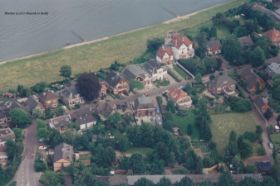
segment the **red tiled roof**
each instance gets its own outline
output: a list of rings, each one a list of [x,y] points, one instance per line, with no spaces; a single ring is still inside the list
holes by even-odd
[[[172,99],[176,102],[182,98],[187,97],[188,95],[187,93],[182,90],[178,88],[174,88],[170,89],[168,94],[169,94],[170,97],[172,97]]]
[[[171,37],[172,41],[172,43],[174,46],[175,47],[178,49],[184,44],[187,46],[192,45],[192,41],[189,38],[178,33],[172,33]]]
[[[218,40],[211,40],[213,41],[209,41],[207,45],[207,46],[211,52],[215,52],[221,50],[222,47],[220,41]]]
[[[163,57],[165,54],[166,53],[170,56],[172,56],[173,55],[172,48],[168,47],[164,47],[164,46],[160,48],[159,48],[157,52],[157,56],[161,59],[163,59]]]
[[[280,31],[274,28],[264,33],[264,35],[270,39],[273,43],[279,43],[280,41]]]

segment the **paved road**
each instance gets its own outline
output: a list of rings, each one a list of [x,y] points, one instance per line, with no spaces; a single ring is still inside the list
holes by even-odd
[[[24,151],[22,157],[22,161],[18,169],[14,178],[14,182],[15,180],[17,184],[17,186],[38,186],[40,175],[40,173],[36,173],[34,170],[33,165],[34,167],[35,154],[37,146],[36,129],[36,125],[34,121],[31,126],[28,127],[25,131],[25,136],[23,144],[24,144]]]

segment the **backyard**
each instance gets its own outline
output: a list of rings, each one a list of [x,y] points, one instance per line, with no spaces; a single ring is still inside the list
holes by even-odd
[[[211,126],[211,130],[213,135],[213,139],[215,143],[216,141],[218,152],[223,155],[223,151],[228,142],[229,135],[232,130],[233,130],[239,135],[243,134],[244,132],[249,131],[255,132],[256,128],[256,123],[253,117],[251,112],[247,112],[249,113],[231,113],[219,114],[211,115],[212,122]]]
[[[169,30],[179,30],[198,27],[207,22],[218,12],[222,12],[234,7],[236,7],[245,2],[245,0],[236,0],[225,4],[202,11],[185,19],[166,24],[161,24],[127,33],[117,35],[105,40],[94,43],[67,49],[63,49],[53,52],[35,57],[15,61],[10,63],[2,64],[0,70],[1,77],[0,82],[0,88],[2,89],[13,88],[19,84],[30,86],[42,81],[49,82],[60,80],[59,70],[62,65],[71,65],[73,69],[73,73],[76,75],[82,72],[89,71],[95,71],[110,66],[110,64],[116,60],[122,63],[127,63],[145,51],[147,40],[156,37],[163,37]]]

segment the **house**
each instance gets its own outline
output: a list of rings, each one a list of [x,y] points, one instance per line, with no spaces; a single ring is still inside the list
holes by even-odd
[[[8,157],[6,153],[7,152],[1,152],[0,150],[0,166],[1,168],[5,168],[7,166],[8,162]]]
[[[47,92],[41,93],[39,96],[39,100],[43,105],[46,108],[56,108],[58,105],[58,96],[53,93],[49,91]]]
[[[266,71],[269,77],[272,78],[276,76],[276,75],[280,75],[280,63],[272,63],[268,65],[266,69]]]
[[[111,102],[107,101],[105,102],[98,102],[92,109],[92,110],[94,113],[99,115],[101,119],[101,120],[105,121],[116,109],[116,105]]]
[[[85,108],[80,108],[82,109],[77,110],[70,114],[71,116],[71,120],[78,125],[80,130],[82,131],[93,127],[96,123],[96,119],[93,115],[93,114],[89,109]]]
[[[52,128],[60,132],[61,133],[62,133],[68,128],[71,123],[72,123],[70,114],[66,114],[68,115],[64,115],[49,119],[48,123],[50,127],[51,128]]]
[[[264,97],[262,97],[258,95],[256,97],[255,95],[252,99],[254,103],[263,114],[267,112],[270,108],[268,102],[268,100],[263,98]]]
[[[8,113],[9,115],[7,108],[5,107],[0,107],[0,128],[3,128],[8,127],[9,118],[8,117]]]
[[[62,144],[57,145],[54,150],[53,167],[54,171],[59,171],[66,167],[70,166],[71,162],[73,161],[74,155],[74,151],[72,146],[65,143],[60,143]]]
[[[129,90],[129,83],[126,79],[119,75],[115,72],[111,71],[107,76],[106,81],[109,86],[109,90],[115,94],[119,95],[122,94],[128,94]]]
[[[67,87],[64,89],[59,93],[60,97],[64,104],[68,106],[69,108],[73,108],[77,105],[79,105],[85,103],[84,99],[80,95],[77,90],[75,84],[72,84],[68,87]]]
[[[156,58],[157,62],[158,62],[165,65],[171,65],[171,67],[174,61],[174,57],[173,52],[171,47],[166,46],[162,46],[162,47],[158,49],[156,56]]]
[[[163,66],[158,63],[154,60],[151,60],[147,61],[144,65],[144,69],[148,72],[151,77],[152,81],[161,80],[165,79],[165,77],[167,74],[167,69]]]
[[[193,107],[192,106],[192,100],[190,96],[184,91],[179,88],[173,88],[169,90],[168,93],[169,98],[176,103],[177,106],[182,109],[189,108]]]
[[[238,40],[240,44],[240,46],[244,48],[245,47],[249,47],[253,45],[254,44],[250,35],[246,36],[245,36],[238,38]]]
[[[45,110],[43,106],[39,101],[37,97],[34,95],[32,96],[30,96],[26,98],[22,98],[17,100],[17,101],[24,110],[29,113],[32,114],[37,111],[42,112]]]
[[[157,105],[156,99],[151,97],[148,97],[144,95],[141,95],[143,96],[137,98],[134,102],[134,114],[136,122],[139,125],[143,123],[150,123],[157,124],[161,124],[161,116],[159,112],[159,109]]]
[[[193,43],[189,38],[176,32],[169,32],[165,40],[166,45],[171,46],[172,48],[173,54],[175,59],[177,60],[182,59],[186,59],[194,57],[195,51],[194,53]]]
[[[265,84],[264,80],[259,77],[253,70],[249,65],[244,65],[246,66],[240,67],[242,68],[238,70],[238,72],[242,81],[245,83],[247,91],[251,94],[255,94],[258,91],[260,91],[264,89],[265,88]]]
[[[126,80],[130,81],[131,80],[137,80],[143,83],[146,88],[148,88],[152,86],[152,80],[149,74],[139,66],[134,64],[131,64],[126,67],[123,72],[123,76]]]
[[[207,55],[217,55],[221,53],[222,47],[220,40],[211,40],[207,42]]]
[[[3,151],[4,150],[6,141],[9,140],[15,141],[16,136],[15,135],[11,128],[1,128],[0,131],[0,151]]]
[[[227,75],[216,75],[214,79],[209,81],[208,86],[208,90],[211,94],[215,95],[224,94],[228,96],[235,96],[236,94],[236,81],[232,79],[232,78]]]
[[[274,28],[270,30],[269,30],[263,34],[272,42],[272,44],[276,46],[280,46],[280,31]]]
[[[256,163],[256,167],[258,172],[264,174],[270,173],[270,172],[272,168],[272,164],[268,161],[264,161],[266,162],[260,162]]]
[[[101,98],[107,95],[108,89],[109,89],[109,85],[106,83],[108,82],[102,81],[100,83],[101,88],[100,91],[100,96]]]

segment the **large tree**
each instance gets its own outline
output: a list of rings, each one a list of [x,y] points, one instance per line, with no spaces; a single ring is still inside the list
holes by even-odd
[[[54,172],[50,171],[46,171],[40,178],[40,184],[43,186],[52,186],[56,185],[57,186],[61,186],[63,185],[63,181],[62,177],[58,174]]]
[[[32,120],[31,116],[25,111],[23,109],[19,108],[15,108],[10,111],[11,121],[13,125],[18,127],[23,128],[30,124],[31,124]]]
[[[226,59],[233,65],[239,65],[243,63],[242,59],[241,58],[241,47],[239,43],[237,38],[231,37],[226,39],[222,42],[222,52],[225,58]]]
[[[161,46],[164,42],[165,41],[161,38],[154,38],[147,41],[147,51],[152,54],[155,54],[157,51]]]
[[[264,50],[260,47],[259,46],[257,47],[252,51],[251,51],[249,56],[250,58],[250,63],[253,65],[251,66],[257,67],[263,65],[265,61],[265,54]]]
[[[93,73],[84,73],[80,75],[77,81],[77,88],[81,96],[87,101],[91,101],[97,98],[98,98],[101,87],[98,77]]]
[[[272,96],[273,98],[279,101],[280,101],[280,75],[279,75],[275,77],[274,76],[273,81]]]

